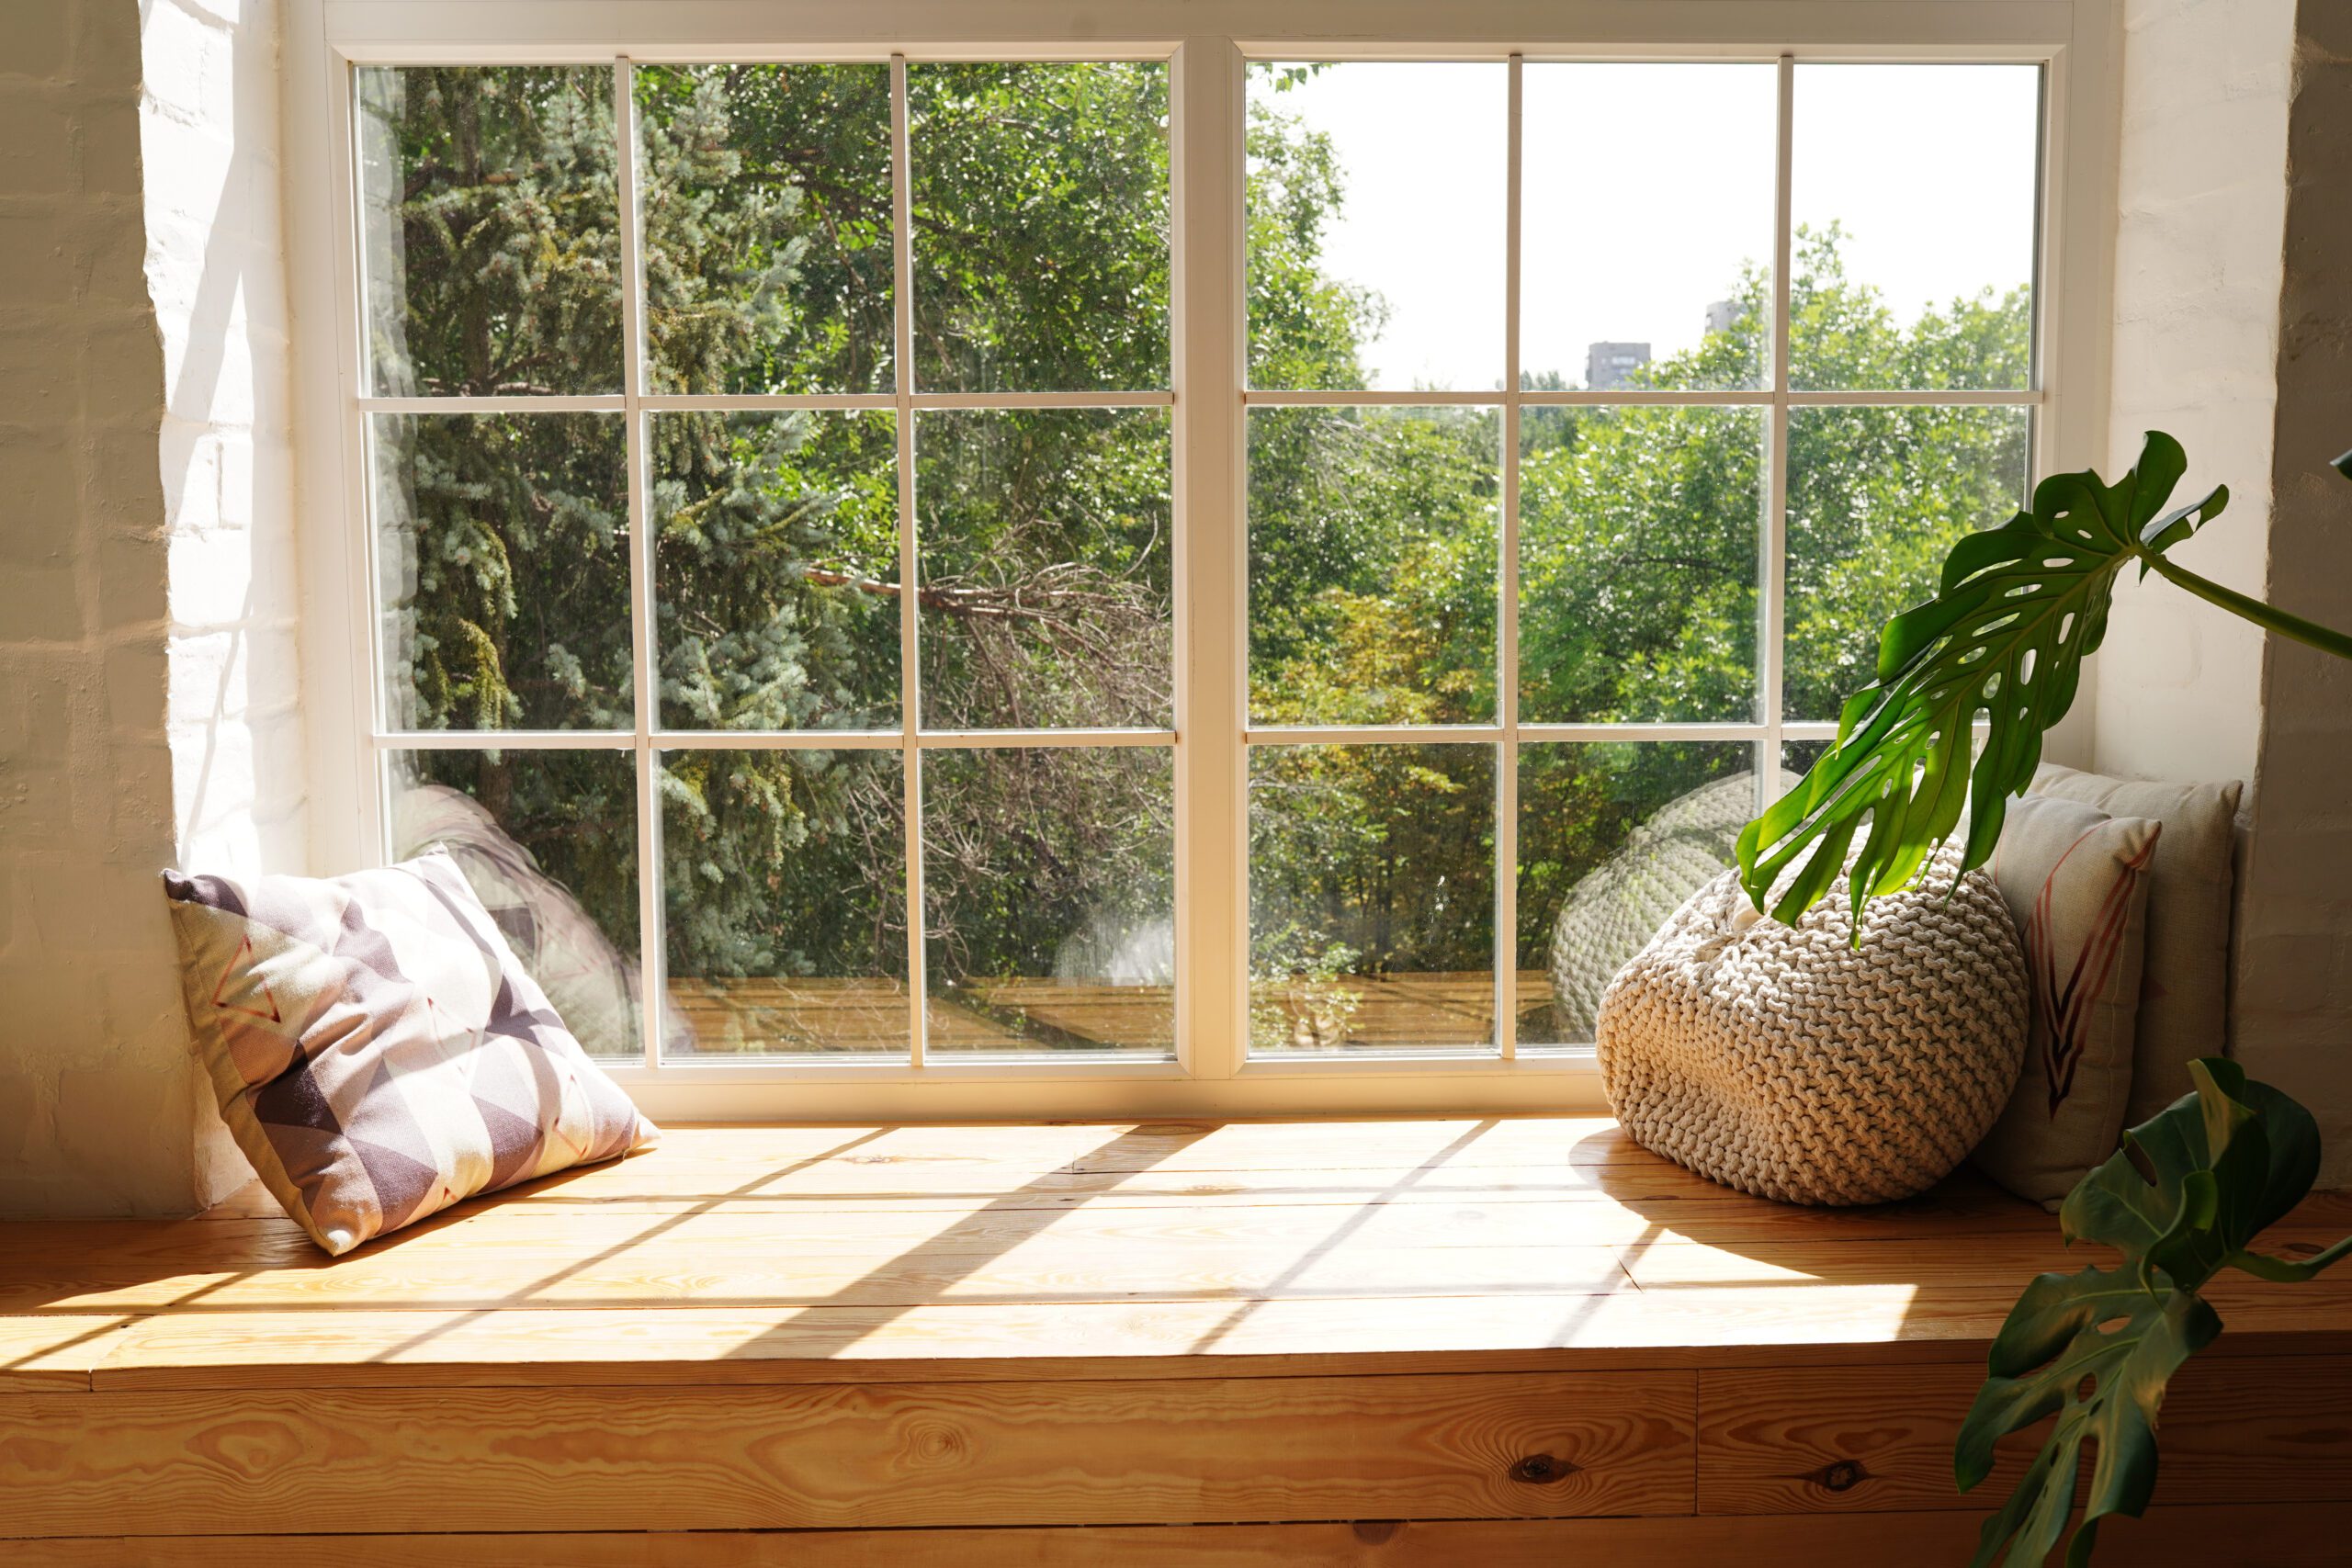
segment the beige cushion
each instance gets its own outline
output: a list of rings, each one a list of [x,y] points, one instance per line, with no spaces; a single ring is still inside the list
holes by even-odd
[[[647,1146],[659,1135],[619,1088],[591,1061],[514,956],[448,854],[438,852],[393,866],[328,880],[280,875],[237,879],[166,872],[165,887],[181,952],[184,997],[194,1038],[229,1127],[268,1189],[324,1249],[338,1254],[477,1193]]]
[[[2088,804],[2117,817],[2139,817],[2161,824],[2162,839],[2150,869],[2145,926],[2146,954],[2136,1029],[2133,1088],[2126,1110],[2126,1126],[2146,1121],[2192,1089],[2186,1067],[2192,1059],[2220,1053],[2226,1043],[2234,822],[2243,787],[2238,782],[2188,784],[2130,781],[2044,763],[2036,775],[2031,793]]]
[[[2142,818],[2118,818],[2077,802],[2030,795],[2011,805],[1989,870],[2023,937],[2032,1000],[2028,1049],[2017,1089],[1975,1156],[1979,1167],[2015,1193],[2053,1206],[2093,1168],[2113,1154],[2124,1126],[2134,1066],[2134,1024],[2141,985],[2148,866],[2161,835],[2159,824]]]

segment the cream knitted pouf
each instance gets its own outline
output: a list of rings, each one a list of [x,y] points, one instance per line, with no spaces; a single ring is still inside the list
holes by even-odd
[[[1576,1043],[1592,1040],[1600,1000],[1615,975],[1642,950],[1655,932],[1695,891],[1733,862],[1738,835],[1758,809],[1756,775],[1744,771],[1710,782],[1671,801],[1633,829],[1618,851],[1578,880],[1562,901],[1547,953],[1553,1010],[1546,1034],[1520,1036]],[[1779,783],[1783,794],[1800,783],[1799,774],[1782,770]]]
[[[1605,1091],[1624,1128],[1642,1145],[1721,1183],[1783,1201],[1835,1206],[1884,1201],[1917,1193],[1956,1168],[1995,1122],[2018,1079],[2025,1049],[2030,995],[2016,926],[1989,876],[1971,871],[1951,893],[1960,849],[1947,844],[1914,888],[1870,903],[1860,948],[1852,948],[1845,877],[1793,927],[1757,915],[1729,872],[1692,895],[1611,984],[1602,999],[1595,1034]]]

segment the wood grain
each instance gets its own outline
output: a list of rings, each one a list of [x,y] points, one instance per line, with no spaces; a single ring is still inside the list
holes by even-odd
[[[0,1224],[0,1529],[6,1562],[193,1564],[330,1556],[339,1562],[885,1564],[1661,1563],[1960,1561],[1984,1502],[1951,1493],[1947,1452],[1994,1331],[2030,1275],[2101,1259],[2059,1247],[2050,1217],[1963,1176],[1911,1202],[1858,1211],[1792,1210],[1708,1185],[1588,1117],[1272,1122],[678,1129],[663,1149],[474,1201],[334,1261],[252,1190],[198,1220]],[[2165,1415],[2163,1500],[2330,1499],[2287,1509],[2172,1506],[2163,1529],[2115,1530],[2108,1551],[2143,1562],[2338,1562],[2352,1485],[2352,1277],[2299,1288],[2231,1280],[2215,1290],[2230,1332],[2185,1373]],[[2352,1231],[2352,1200],[2314,1199],[2275,1233],[2290,1251]],[[353,1530],[319,1548],[295,1531]]]
[[[1304,1378],[967,1385],[906,1384],[746,1388],[475,1391],[458,1401],[420,1391],[32,1394],[0,1399],[0,1486],[10,1531],[26,1536],[306,1530],[326,1513],[350,1531],[577,1529],[678,1529],[1315,1519],[1378,1514],[1451,1518],[1689,1512],[1693,1503],[1693,1381],[1688,1373],[1605,1373],[1474,1377]]]
[[[989,1254],[1038,1235],[1182,1248],[1225,1242],[1422,1247],[1611,1246],[1704,1238],[1707,1246],[1808,1237],[1855,1242],[1973,1236],[2046,1239],[2040,1225],[2020,1229],[2014,1203],[1927,1201],[1863,1211],[1790,1210],[1736,1194],[1661,1198],[1638,1207],[1592,1191],[1559,1198],[1486,1203],[1474,1192],[1452,1203],[1364,1202],[1356,1206],[1267,1201],[1249,1205],[1170,1195],[1150,1202],[1098,1202],[1041,1210],[975,1201],[950,1209],[873,1202],[857,1209],[730,1202],[652,1206],[625,1202],[527,1205],[495,1195],[470,1201],[370,1245],[355,1258],[453,1248],[485,1254],[514,1246],[570,1248],[575,1256],[655,1239],[687,1241],[716,1249],[770,1248],[798,1256],[872,1257],[884,1247],[921,1247],[927,1256]],[[99,1264],[119,1276],[210,1273],[326,1261],[295,1223],[276,1213],[231,1219],[58,1224],[19,1227],[0,1264],[0,1279],[16,1284]]]
[[[2000,1464],[1974,1496],[1956,1493],[1951,1470],[1952,1443],[1983,1375],[1978,1368],[1920,1367],[1895,1382],[1864,1371],[1709,1371],[1701,1374],[1700,1493],[1702,1512],[1737,1515],[1889,1509],[1980,1509],[2007,1495],[2039,1445],[2040,1429],[2010,1440]],[[2191,1362],[2174,1381],[2161,1416],[2159,1497],[2168,1503],[2352,1501],[2352,1357],[2246,1358]]]
[[[1114,1376],[1171,1378],[1360,1372],[1550,1371],[1754,1364],[1894,1365],[1937,1359],[1978,1364],[2009,1303],[1994,1292],[1923,1303],[1903,1287],[1646,1295],[1287,1299],[1273,1301],[837,1308],[389,1312],[354,1310],[160,1314],[132,1323],[91,1375],[97,1389],[757,1383],[913,1378],[1004,1381]]]
[[[1557,1568],[1611,1562],[1639,1568],[1821,1568],[1821,1564],[1962,1563],[1973,1549],[1978,1521],[1965,1513],[1930,1512],[1738,1518],[1682,1517],[1433,1521],[1380,1519],[1299,1524],[765,1532],[145,1538],[58,1540],[13,1543],[10,1568],[250,1568],[254,1562],[333,1563],[342,1568]],[[2101,1528],[2102,1558],[2143,1568],[2206,1568],[2258,1562],[2265,1568],[2341,1568],[2352,1508],[2338,1503],[2288,1509],[2272,1506],[2156,1506],[2145,1520],[2114,1519]]]
[[[119,1337],[135,1321],[127,1315],[62,1314],[35,1317],[0,1316],[0,1396],[12,1392],[50,1392],[87,1390],[91,1385],[91,1371],[110,1354]]]
[[[481,1254],[403,1247],[334,1263],[305,1258],[281,1267],[151,1278],[94,1259],[24,1285],[0,1280],[0,1312],[45,1303],[73,1313],[165,1309],[199,1294],[206,1309],[398,1304],[410,1307],[655,1307],[664,1305],[863,1306],[1122,1301],[1259,1300],[1343,1294],[1396,1296],[1598,1293],[1632,1289],[1614,1247],[1589,1246],[1415,1248],[1232,1241],[1188,1247],[1043,1236],[1006,1243],[1002,1251],[931,1255],[919,1243],[896,1258],[808,1256],[762,1249],[741,1258],[715,1253],[693,1239],[659,1238],[605,1254],[556,1246],[514,1246]]]

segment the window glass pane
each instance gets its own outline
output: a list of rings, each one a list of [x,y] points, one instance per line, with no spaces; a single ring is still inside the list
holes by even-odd
[[[652,501],[657,546],[656,604],[662,721],[671,728],[767,729],[896,728],[900,698],[896,455],[892,414],[796,412],[778,414],[659,414],[651,419]]]
[[[918,384],[930,390],[1152,389],[1169,386],[1170,212],[1168,68],[1159,62],[921,64],[909,67]]]
[[[1792,385],[1804,388],[2011,389],[2030,386],[2041,68],[2030,65],[1836,64],[1795,67],[1792,188],[1793,246],[1791,348]]]
[[[634,724],[624,420],[616,414],[371,415],[372,511],[376,537],[387,723],[403,729],[612,729]]]
[[[659,773],[662,826],[663,940],[669,1003],[683,1022],[668,1048],[673,1054],[905,1053],[910,1023],[907,993],[902,765],[896,750],[695,750],[663,753]]]
[[[1251,385],[1277,389],[1498,389],[1503,371],[1508,75],[1504,63],[1265,63],[1249,66],[1248,194],[1250,373]]]
[[[1251,1052],[1257,1054],[1418,1048],[1491,1049],[1494,1039],[1494,747],[1458,745],[1259,746],[1250,751]]]
[[[379,395],[599,393],[622,389],[618,234],[612,69],[608,67],[369,67],[356,73],[360,162],[359,197],[371,387]]]
[[[450,852],[515,953],[574,1035],[593,1055],[640,1056],[639,928],[635,768],[628,750],[509,750],[399,751],[387,759],[390,837],[394,858],[407,859],[438,846]]]
[[[1832,743],[1827,740],[1784,741],[1782,748],[1782,766],[1792,776],[1801,779],[1828,750]]]
[[[1764,64],[1534,63],[1522,68],[1521,384],[1534,389],[1743,388],[1762,385],[1770,343],[1777,111],[1777,68]]]
[[[719,66],[639,66],[633,76],[642,141],[641,204],[652,389],[659,392],[742,393],[889,390],[893,321],[889,72],[880,64],[741,64]]]
[[[1735,862],[1736,836],[1760,809],[1750,743],[1607,743],[1528,744],[1521,751],[1518,896],[1519,1039],[1522,1048],[1590,1043],[1599,999],[1611,979],[1690,894]]]
[[[1833,721],[1848,697],[1873,679],[1880,635],[1887,620],[1932,596],[1950,547],[1967,533],[2005,524],[2025,502],[2031,431],[2029,411],[2020,408],[1815,407],[1789,411],[1784,714],[1793,721]]]
[[[1494,715],[1497,578],[1498,418],[1491,410],[1260,408],[1249,413],[1251,716],[1258,723],[1435,723],[1488,721]]]
[[[1172,723],[1170,423],[1164,411],[930,412],[918,417],[917,435],[922,687],[925,723],[934,728],[1116,726],[1167,727]]]
[[[1752,721],[1756,716],[1757,574],[1764,505],[1766,419],[1758,408],[1530,407],[1521,411],[1521,716],[1529,722]]]
[[[1035,748],[927,751],[923,759],[928,1050],[934,1052],[1126,1051],[1151,1057],[1173,1055],[1173,752],[1163,748]]]

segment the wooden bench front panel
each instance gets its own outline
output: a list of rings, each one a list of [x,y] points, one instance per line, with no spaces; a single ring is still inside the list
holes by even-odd
[[[349,1531],[673,1530],[937,1525],[1189,1523],[1375,1517],[1450,1518],[1688,1513],[1694,1504],[1694,1382],[1686,1372],[682,1389],[277,1391],[0,1396],[0,1496],[9,1499],[4,1536]]]
[[[255,1563],[331,1564],[343,1568],[1586,1568],[1589,1565],[1660,1568],[1822,1568],[1822,1563],[1929,1568],[1965,1563],[1976,1546],[1977,1520],[1964,1514],[1942,1511],[1765,1517],[1426,1521],[1379,1519],[1293,1524],[906,1529],[854,1531],[369,1536],[122,1538],[37,1540],[11,1544],[8,1568],[253,1568]],[[2262,1568],[2343,1568],[2342,1542],[2352,1535],[2352,1506],[2335,1503],[2290,1511],[2258,1506],[2155,1507],[2145,1520],[2114,1519],[2102,1526],[2100,1561],[2143,1568],[2211,1568],[2256,1562]]]
[[[1954,1489],[1952,1443],[1983,1377],[1977,1366],[1917,1366],[1896,1372],[1861,1369],[1708,1371],[1700,1372],[1700,1507],[1705,1513],[1729,1515],[1927,1509],[1983,1510],[1997,1505],[2022,1474],[2046,1427],[2010,1440],[1994,1474],[1968,1495]],[[2160,1416],[2157,1499],[2166,1505],[2352,1500],[2352,1356],[2214,1358],[2191,1363],[2176,1377]]]

